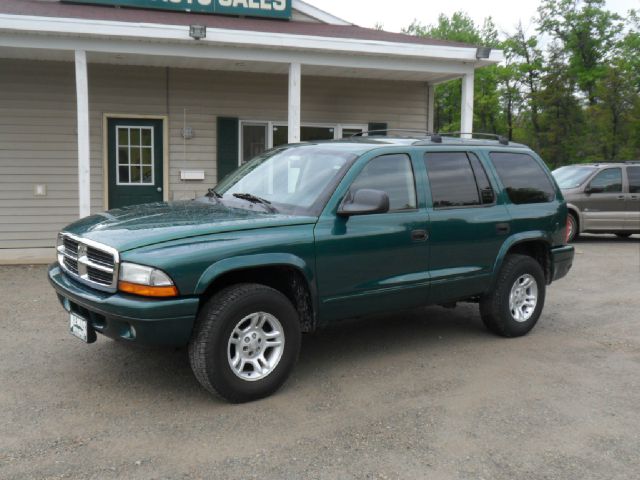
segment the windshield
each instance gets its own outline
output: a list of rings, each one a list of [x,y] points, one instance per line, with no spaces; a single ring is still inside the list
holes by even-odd
[[[596,167],[588,166],[566,166],[552,171],[553,175],[561,189],[567,189],[576,188],[583,184],[586,180],[596,169]]]
[[[272,210],[291,214],[310,213],[318,201],[322,199],[328,187],[340,178],[352,160],[356,158],[361,151],[361,147],[355,152],[353,147],[344,145],[340,149],[333,145],[317,145],[292,146],[270,150],[248,162],[222,181],[214,190],[225,201],[242,201],[262,204]]]

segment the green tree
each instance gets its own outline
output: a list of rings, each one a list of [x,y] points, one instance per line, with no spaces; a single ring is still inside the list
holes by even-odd
[[[578,88],[583,91],[591,105],[595,104],[597,100],[596,90],[598,81],[606,75],[605,61],[614,47],[623,25],[619,16],[605,9],[605,0],[544,0],[539,9],[539,31],[548,34],[562,43],[562,48],[567,55],[570,68],[569,72],[577,81]]]
[[[462,12],[456,12],[450,18],[445,15],[441,14],[436,25],[424,25],[416,20],[403,32],[414,35],[459,42],[464,45],[500,47],[497,30],[491,18],[487,18],[482,26],[477,26],[469,16]],[[500,66],[492,66],[476,71],[474,90],[474,129],[483,132],[501,132],[505,129],[498,87]],[[460,131],[461,95],[461,80],[455,80],[436,86],[435,120],[434,127],[437,131]]]

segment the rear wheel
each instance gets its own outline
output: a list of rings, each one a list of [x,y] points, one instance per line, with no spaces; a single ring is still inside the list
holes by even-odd
[[[298,358],[301,336],[298,315],[290,301],[280,292],[264,285],[254,284],[239,284],[225,289],[216,294],[202,307],[189,347],[189,356],[192,369],[196,377],[205,389],[235,403],[247,402],[271,395],[287,380]]]
[[[497,280],[494,290],[482,298],[480,304],[480,309],[482,320],[489,330],[498,335],[506,337],[515,337],[527,334],[536,324],[544,306],[546,287],[544,273],[539,263],[529,256],[512,254],[506,257]]]
[[[567,235],[567,242],[569,243],[573,241],[578,238],[579,234],[579,225],[577,217],[573,213],[569,213],[567,220],[567,226],[568,230]]]

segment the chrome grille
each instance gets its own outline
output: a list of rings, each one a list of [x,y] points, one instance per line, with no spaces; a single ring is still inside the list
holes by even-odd
[[[91,240],[85,239],[63,232],[60,236],[57,249],[58,255],[58,262],[65,272],[80,282],[97,289],[110,292],[115,292],[117,288],[119,259],[117,251],[113,248]]]

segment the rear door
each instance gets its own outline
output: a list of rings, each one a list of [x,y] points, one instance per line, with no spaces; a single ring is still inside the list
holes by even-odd
[[[610,167],[602,170],[593,178],[585,188],[585,197],[582,201],[583,225],[583,231],[616,231],[625,229],[626,205],[626,195],[623,189],[623,175],[621,167]]]
[[[626,203],[627,219],[627,230],[640,231],[640,165],[636,166],[630,166],[626,167],[628,183],[628,191]]]
[[[429,215],[430,274],[431,280],[430,303],[450,301],[483,292],[491,275],[499,251],[509,232],[510,217],[505,205],[497,198],[495,185],[491,183],[485,167],[476,153],[463,151],[431,151],[424,154],[423,160],[427,173],[430,202]]]

